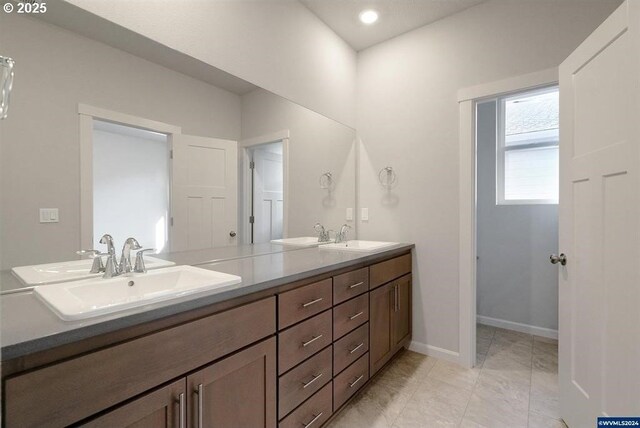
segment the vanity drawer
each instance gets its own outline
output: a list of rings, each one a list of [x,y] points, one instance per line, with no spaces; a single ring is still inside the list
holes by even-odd
[[[278,355],[279,367],[279,375],[292,368],[302,361],[324,348],[332,342],[332,311],[328,310],[324,312],[279,333],[278,337],[279,349]]]
[[[334,412],[336,411],[354,394],[366,383],[369,377],[369,368],[368,353],[366,353],[339,375],[334,378]]]
[[[6,427],[29,427],[66,426],[88,417],[204,365],[275,333],[276,318],[274,297],[262,300],[199,319],[39,369],[5,380],[4,415]]]
[[[334,343],[333,351],[334,353],[334,361],[333,372],[335,376],[363,355],[369,350],[369,322],[361,326]]]
[[[333,312],[333,327],[334,339],[337,339],[348,333],[355,328],[369,320],[369,294],[367,293],[334,307]]]
[[[407,254],[370,266],[370,289],[373,289],[377,287],[393,280],[411,272],[412,262],[412,258],[411,254]]]
[[[365,292],[369,290],[369,268],[366,267],[361,269],[339,275],[333,277],[333,292],[334,304],[340,303]]]
[[[332,279],[330,278],[301,287],[278,295],[279,324],[279,329],[283,329],[332,307]]]
[[[332,370],[332,347],[328,346],[327,348],[279,378],[279,418],[282,418],[317,391],[321,389],[325,384],[331,380]]]
[[[303,427],[314,428],[322,426],[332,415],[332,400],[333,384],[330,382],[278,424],[280,428],[299,428]]]

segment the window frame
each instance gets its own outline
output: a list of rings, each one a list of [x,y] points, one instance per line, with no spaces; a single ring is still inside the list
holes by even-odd
[[[496,154],[496,205],[558,205],[560,200],[554,199],[505,199],[505,176],[506,170],[505,165],[506,151],[512,151],[527,150],[541,148],[559,147],[559,136],[557,141],[546,141],[524,144],[510,146],[506,146],[505,137],[505,106],[507,101],[516,98],[522,98],[528,96],[538,95],[550,92],[559,91],[558,84],[538,89],[524,91],[503,96],[497,99],[496,107],[496,131],[497,135]]]

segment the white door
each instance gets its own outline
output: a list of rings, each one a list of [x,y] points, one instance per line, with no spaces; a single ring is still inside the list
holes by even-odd
[[[171,228],[171,251],[194,250],[225,246],[236,245],[237,215],[237,142],[235,141],[177,134],[173,136],[172,191],[172,212],[173,224]]]
[[[640,70],[638,63],[640,52],[640,2],[634,0],[623,3],[560,67],[560,162],[561,167],[560,212],[560,250],[567,255],[567,266],[560,266],[559,363],[561,415],[571,428],[595,426],[597,416],[640,416],[640,181],[639,121]]]
[[[254,214],[254,243],[268,242],[273,239],[282,239],[283,221],[283,163],[282,154],[274,153],[264,149],[255,149],[253,153],[254,171],[254,190],[253,194]]]

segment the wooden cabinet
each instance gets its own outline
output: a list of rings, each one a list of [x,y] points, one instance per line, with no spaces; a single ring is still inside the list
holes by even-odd
[[[411,330],[411,275],[407,275],[377,288],[370,293],[370,372],[372,376],[401,348],[410,340]]]
[[[130,428],[170,428],[186,426],[186,386],[185,379],[183,378],[177,381],[153,391],[87,423],[80,425],[85,428],[111,428],[115,427]]]
[[[259,343],[209,366],[187,377],[187,386],[189,393],[188,412],[191,427],[236,427],[271,428],[276,426],[276,339],[272,338]]]
[[[267,428],[302,426],[321,427],[385,364],[411,339],[411,254],[405,253],[391,258],[381,256],[376,264],[362,263],[351,270],[345,269],[265,290],[258,296],[224,302],[225,306],[199,309],[162,320],[150,327],[131,327],[122,338],[100,346],[82,343],[77,352],[63,357],[52,357],[44,363],[17,370],[3,377],[3,426],[38,427],[80,426],[95,428],[127,427],[132,428],[260,427]]]

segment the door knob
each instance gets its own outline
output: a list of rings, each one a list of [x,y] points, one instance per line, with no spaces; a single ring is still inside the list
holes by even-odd
[[[550,257],[550,261],[552,264],[556,264],[560,263],[564,267],[567,263],[567,259],[566,254],[562,253],[560,255],[552,254]]]
[[[230,231],[229,235],[231,236],[229,237],[234,237],[236,236],[236,232],[234,231]]]

